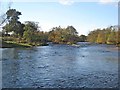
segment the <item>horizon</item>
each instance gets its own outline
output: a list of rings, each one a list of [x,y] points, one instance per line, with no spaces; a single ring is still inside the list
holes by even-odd
[[[88,35],[89,32],[95,30],[93,29],[101,28],[105,28],[111,26],[118,25],[118,8],[115,3],[109,3],[91,2],[75,2],[70,4],[59,2],[13,2],[11,8],[12,9],[16,9],[16,10],[21,12],[22,14],[20,17],[19,21],[23,22],[22,23],[26,21],[32,21],[39,22],[39,26],[41,27],[42,31],[51,31],[49,30],[53,27],[57,27],[60,26],[64,28],[64,27],[71,26],[76,27],[74,28],[78,31],[79,35]]]

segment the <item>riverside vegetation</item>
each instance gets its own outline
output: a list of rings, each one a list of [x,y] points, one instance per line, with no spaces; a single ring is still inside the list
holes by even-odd
[[[83,41],[81,42],[88,41],[93,43],[110,44],[114,44],[118,46],[120,46],[120,39],[119,41],[120,34],[120,30],[114,26],[109,27],[104,29],[97,29],[93,31],[91,31],[88,35],[88,36],[83,35],[79,36],[77,30],[72,26],[67,26],[67,28],[63,28],[59,26],[58,27],[54,27],[48,32],[41,31],[39,26],[37,25],[39,24],[38,22],[30,21],[25,21],[25,23],[21,23],[19,20],[19,16],[22,15],[21,12],[20,12],[15,9],[9,9],[6,13],[6,23],[2,28],[0,42],[2,42],[2,45],[0,47],[28,47],[44,45],[49,45],[46,43],[50,42],[58,44],[67,44],[72,45],[77,43],[78,42]]]

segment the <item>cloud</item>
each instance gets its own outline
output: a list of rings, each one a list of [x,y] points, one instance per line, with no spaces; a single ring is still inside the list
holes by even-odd
[[[59,0],[59,3],[63,5],[71,5],[75,2],[72,0]]]
[[[118,3],[118,0],[100,0],[99,2],[103,4],[116,3]]]
[[[103,4],[106,5],[107,4],[112,5],[116,7],[118,7],[119,0],[99,0],[99,4]]]
[[[114,1],[112,0],[101,0],[98,2],[103,3],[110,3]]]
[[[111,4],[115,5],[118,4],[119,0],[59,0],[58,2],[63,5],[71,5],[76,2],[97,2],[101,4]]]

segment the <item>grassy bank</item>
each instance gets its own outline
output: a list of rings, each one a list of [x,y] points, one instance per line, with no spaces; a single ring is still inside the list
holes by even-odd
[[[28,42],[23,39],[24,38],[19,39],[21,38],[12,37],[6,36],[8,37],[0,37],[0,48],[27,48],[35,46],[47,46],[48,44],[44,42]]]
[[[18,43],[10,41],[3,41],[1,45],[0,44],[0,48],[27,48],[35,46],[47,46],[49,44],[43,44],[43,43],[35,45],[31,44],[23,43]]]
[[[31,45],[22,43],[18,43],[10,41],[2,41],[0,47],[1,48],[11,48],[15,47],[22,48],[26,48],[33,47]]]

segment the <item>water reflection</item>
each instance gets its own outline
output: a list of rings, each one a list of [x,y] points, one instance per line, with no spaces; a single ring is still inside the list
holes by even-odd
[[[8,48],[10,49],[4,48],[6,49],[2,49],[2,57],[3,61],[5,59],[18,59],[18,50],[14,48]]]

